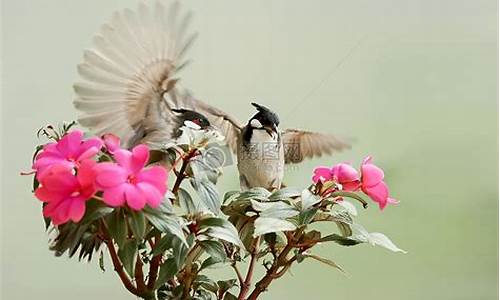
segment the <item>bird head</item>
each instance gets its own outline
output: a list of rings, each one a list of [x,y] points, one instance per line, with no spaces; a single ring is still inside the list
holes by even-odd
[[[172,111],[178,114],[178,121],[180,126],[183,126],[185,121],[189,121],[201,127],[201,129],[206,129],[210,127],[211,125],[208,119],[203,115],[194,111],[185,109],[172,109]]]
[[[249,121],[249,126],[255,129],[264,129],[271,137],[275,133],[277,133],[279,124],[280,123],[279,118],[276,113],[275,113],[266,107],[255,103],[251,103],[258,111]]]

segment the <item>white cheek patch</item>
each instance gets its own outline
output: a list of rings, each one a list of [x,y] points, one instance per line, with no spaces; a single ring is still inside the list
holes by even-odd
[[[263,127],[261,123],[256,119],[252,119],[250,123],[251,127],[256,128],[261,128]]]

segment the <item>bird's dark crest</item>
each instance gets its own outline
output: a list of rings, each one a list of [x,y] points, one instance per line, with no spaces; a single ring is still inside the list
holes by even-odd
[[[265,119],[266,119],[277,126],[279,125],[280,121],[278,115],[274,112],[268,108],[262,105],[252,102],[251,105],[255,107],[259,113],[263,115]]]

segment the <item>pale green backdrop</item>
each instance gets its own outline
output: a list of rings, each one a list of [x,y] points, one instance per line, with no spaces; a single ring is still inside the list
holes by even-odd
[[[263,299],[439,299],[495,299],[498,295],[498,183],[497,21],[498,3],[494,0],[444,0],[263,1],[182,1],[196,14],[193,26],[201,34],[190,54],[194,62],[184,73],[183,84],[200,97],[245,119],[253,112],[248,102],[256,99],[280,112],[285,127],[297,127],[334,133],[357,140],[352,150],[335,157],[306,162],[287,174],[288,185],[307,185],[313,166],[347,160],[357,164],[368,153],[385,169],[392,194],[402,203],[381,213],[373,204],[358,220],[372,230],[384,232],[409,253],[404,255],[365,245],[349,249],[328,245],[322,246],[318,253],[335,260],[347,270],[348,276],[314,262],[302,264],[272,286]],[[20,171],[29,169],[37,128],[49,122],[74,119],[72,83],[76,78],[75,66],[81,59],[82,50],[90,45],[91,37],[116,9],[135,6],[136,1],[3,0],[2,7],[2,79],[2,299],[131,299],[111,270],[103,274],[95,263],[87,264],[54,257],[47,249],[47,239],[40,216],[40,203],[30,195],[30,178],[18,176]],[[237,188],[235,167],[229,167],[220,189]]]

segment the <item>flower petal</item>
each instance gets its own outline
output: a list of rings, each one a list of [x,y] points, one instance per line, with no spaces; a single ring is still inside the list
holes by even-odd
[[[362,180],[362,184],[367,187],[374,186],[378,184],[383,180],[384,176],[384,172],[378,167],[372,164],[364,164],[361,166]]]
[[[359,177],[358,172],[355,168],[348,164],[344,163],[340,163],[332,168],[332,173],[335,178],[337,178],[338,182],[338,183],[342,184],[359,180]]]
[[[387,205],[389,192],[388,189],[387,185],[383,181],[378,184],[374,186],[368,187],[363,187],[363,192],[369,196],[372,200],[378,203],[381,210]]]
[[[314,183],[318,183],[319,181],[323,182],[328,181],[332,179],[332,176],[331,169],[327,167],[318,167],[314,169],[314,174],[312,178],[312,179]]]
[[[119,185],[115,187],[109,188],[106,189],[103,193],[103,198],[105,203],[110,206],[115,207],[121,206],[125,204],[125,185],[123,184],[124,185]]]
[[[81,199],[72,199],[69,206],[68,216],[72,221],[76,223],[80,221],[84,215],[85,211],[85,200]]]
[[[61,195],[61,193],[59,193],[52,191],[48,190],[45,186],[41,186],[36,189],[34,193],[37,198],[43,202],[52,202],[59,201],[65,197],[65,195]]]
[[[78,167],[77,178],[79,183],[81,187],[81,188],[85,189],[90,186],[93,186],[95,183],[95,179],[97,174],[95,169],[93,168],[96,166],[96,162],[92,160],[88,159],[83,161],[82,161],[79,168]]]
[[[57,144],[57,149],[67,158],[76,158],[77,157],[79,153],[78,153],[81,142],[83,136],[83,132],[79,130],[74,130],[70,132],[69,132],[60,139]]]
[[[138,181],[143,182],[147,182],[151,184],[161,191],[162,194],[165,193],[166,189],[167,178],[168,174],[165,168],[160,166],[153,166],[148,168],[141,171],[137,176]]]
[[[109,133],[103,135],[102,138],[104,142],[105,146],[108,151],[108,152],[113,153],[117,150],[120,149],[120,138],[113,134]]]
[[[107,162],[105,163],[100,163],[95,166],[95,170],[97,174],[96,173],[95,181],[98,187],[103,188],[108,188],[117,186],[126,182],[128,174],[126,170],[122,166],[112,163]]]
[[[134,185],[130,184],[126,184],[125,187],[125,193],[126,199],[128,206],[134,210],[139,210],[143,209],[146,203],[146,199],[144,194]]]
[[[130,151],[123,149],[118,149],[113,153],[113,157],[117,163],[128,171],[131,172],[131,167],[132,154]]]
[[[132,149],[132,156],[131,163],[130,167],[132,172],[136,173],[140,171],[146,164],[149,159],[149,147],[143,144],[139,144],[141,145],[138,145]]]
[[[143,194],[148,205],[153,208],[157,208],[161,203],[162,199],[162,195],[159,190],[152,185],[148,183],[144,182],[141,182],[137,184],[137,186],[141,191]]]

